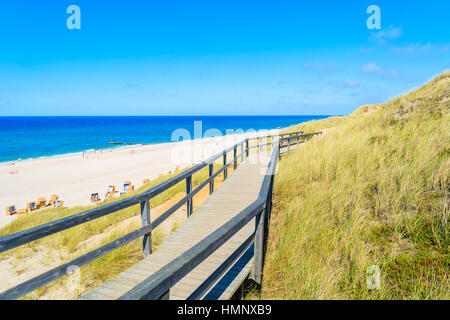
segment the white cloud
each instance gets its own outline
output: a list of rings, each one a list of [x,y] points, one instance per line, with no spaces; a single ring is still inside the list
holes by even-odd
[[[344,83],[344,87],[351,88],[360,86],[359,85],[359,81],[355,80],[356,81],[353,81],[347,78]]]
[[[362,66],[361,70],[366,73],[374,73],[384,77],[391,78],[397,77],[398,76],[398,72],[395,70],[385,70],[379,66],[375,63],[373,62],[371,62],[367,64]]]
[[[371,32],[370,37],[369,35],[369,40],[375,41],[380,45],[385,43],[389,40],[392,40],[400,38],[403,34],[403,31],[401,27],[395,28],[397,27],[393,27],[393,25],[389,25],[388,29],[382,30],[375,32]]]
[[[406,46],[398,47],[400,46],[393,46],[390,50],[391,53],[404,54],[418,54],[427,53],[432,51],[434,47],[429,43],[423,45],[420,43],[415,43],[417,44],[413,44]]]
[[[398,72],[395,70],[391,70],[389,71],[384,71],[380,74],[383,76],[390,78],[394,78],[398,76]]]
[[[380,67],[373,62],[367,64],[362,67],[362,71],[366,73],[375,72],[381,71],[382,70],[381,67]]]

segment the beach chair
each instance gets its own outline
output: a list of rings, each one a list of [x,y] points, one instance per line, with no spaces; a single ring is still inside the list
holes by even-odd
[[[144,179],[143,182],[144,185],[150,183],[150,179]]]
[[[91,196],[91,202],[99,202],[100,200],[98,193],[92,193]]]
[[[127,193],[128,193],[131,185],[131,182],[129,181],[125,181],[124,184],[124,192]]]
[[[12,206],[7,206],[6,209],[6,216],[11,216],[17,214],[17,213],[16,209],[14,205],[10,205]]]
[[[114,196],[115,194],[115,187],[114,185],[110,185],[108,188],[108,192],[106,193],[105,198],[110,198]]]
[[[46,204],[46,199],[45,197],[41,197],[39,198],[38,199],[36,204],[36,208],[38,209],[45,208]]]
[[[65,202],[59,199],[57,199],[56,201],[55,199],[54,207],[57,208],[62,208],[64,203]]]
[[[27,211],[28,213],[36,210],[37,209],[36,204],[36,202],[29,202],[25,205],[27,206]]]
[[[27,209],[19,209],[18,212],[18,217],[21,217],[26,215],[27,213]]]
[[[55,204],[56,200],[60,199],[59,198],[59,196],[55,194],[54,193],[49,201],[47,206],[50,206],[55,207]]]

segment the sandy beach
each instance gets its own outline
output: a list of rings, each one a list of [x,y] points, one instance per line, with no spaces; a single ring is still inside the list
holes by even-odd
[[[115,185],[117,191],[123,191],[123,183],[128,180],[132,182],[136,189],[143,185],[143,179],[153,179],[162,174],[166,174],[175,171],[177,167],[181,169],[202,161],[230,146],[248,137],[259,135],[267,135],[267,132],[259,131],[258,133],[234,135],[177,142],[138,146],[89,152],[84,154],[66,155],[34,160],[18,161],[0,164],[0,206],[2,210],[0,217],[0,227],[5,225],[16,219],[17,215],[10,217],[5,216],[5,207],[9,205],[15,205],[17,209],[25,208],[28,201],[35,201],[40,197],[45,197],[48,201],[53,194],[57,194],[64,202],[64,206],[71,207],[90,204],[90,194],[96,192],[103,198],[107,191],[109,185]],[[274,134],[280,130],[270,130],[270,134]]]

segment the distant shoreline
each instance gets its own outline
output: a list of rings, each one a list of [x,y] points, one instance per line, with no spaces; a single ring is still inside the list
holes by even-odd
[[[87,155],[126,149],[138,148],[148,146],[153,146],[157,145],[177,143],[185,141],[190,141],[208,139],[210,138],[199,138],[197,139],[186,140],[180,141],[160,142],[150,143],[142,143],[123,145],[108,148],[90,149],[84,151],[80,151],[69,153],[50,155],[32,158],[21,159],[4,161],[0,161],[0,165],[14,165],[25,162],[41,160],[56,158],[65,158],[75,156],[82,156],[84,152]],[[281,131],[286,128],[276,128],[274,129],[263,129],[257,130],[263,132],[273,130]],[[233,134],[224,135],[221,137],[229,136],[240,135],[235,133]]]
[[[325,116],[174,116],[166,117],[162,116],[148,117],[12,117],[0,117],[0,165],[15,163],[19,161],[25,161],[82,154],[88,150],[102,151],[127,147],[123,145],[110,145],[111,141],[151,145],[161,143],[171,143],[172,134],[177,130],[182,129],[188,131],[193,138],[197,136],[194,123],[201,121],[201,135],[212,128],[218,130],[223,135],[227,134],[226,130],[268,130],[284,128],[304,122],[329,117]]]
[[[91,149],[83,151],[80,151],[69,153],[50,155],[45,155],[45,156],[22,159],[4,161],[0,161],[0,165],[11,165],[20,163],[24,162],[42,160],[56,158],[63,158],[75,156],[82,156],[83,153],[88,154],[92,154],[117,150],[123,149],[134,148],[146,145],[150,145],[151,144],[136,144],[134,145],[120,146],[107,148]],[[162,144],[160,143],[153,143],[152,145]]]

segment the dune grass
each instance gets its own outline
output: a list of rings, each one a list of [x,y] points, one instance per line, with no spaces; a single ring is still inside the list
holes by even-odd
[[[260,291],[251,293],[248,298],[255,299],[449,299],[449,228],[448,223],[450,186],[449,181],[450,159],[450,72],[445,72],[420,88],[390,101],[383,105],[361,107],[349,116],[313,121],[290,128],[288,131],[304,130],[310,132],[326,129],[325,134],[313,138],[309,142],[282,158],[275,180],[273,213],[269,231],[263,283]],[[380,269],[380,288],[367,286],[373,283],[372,265]]]

